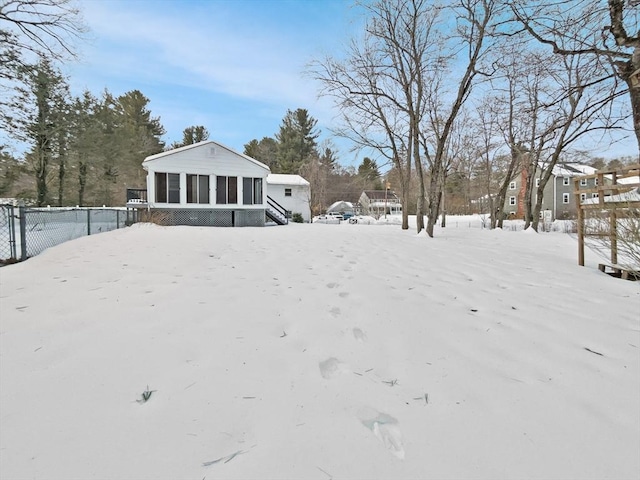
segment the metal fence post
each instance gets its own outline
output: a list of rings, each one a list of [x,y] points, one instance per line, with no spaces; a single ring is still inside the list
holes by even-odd
[[[91,210],[89,209],[87,209],[87,235],[91,235],[91,225],[90,218]]]
[[[118,210],[116,210],[116,229],[119,229],[119,215],[120,211]]]
[[[20,233],[20,245],[21,251],[20,260],[23,261],[27,259],[27,253],[26,230],[26,210],[24,206],[19,206],[18,209],[19,229]]]
[[[16,236],[15,227],[15,222],[14,205],[10,205],[8,208],[8,216],[9,236],[10,254],[10,258],[17,260]]]

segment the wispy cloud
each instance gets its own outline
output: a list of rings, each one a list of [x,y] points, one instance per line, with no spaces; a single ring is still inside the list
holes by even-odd
[[[315,2],[281,0],[232,2],[222,1],[85,1],[81,6],[93,40],[83,46],[81,62],[68,68],[74,90],[88,89],[96,94],[106,88],[116,95],[137,88],[150,98],[152,113],[160,118],[167,131],[166,143],[178,140],[187,125],[204,124],[216,139],[238,150],[251,139],[274,135],[287,109],[306,108],[319,122],[319,126],[327,136],[335,113],[329,99],[317,99],[318,86],[303,74],[305,66],[313,57],[335,49],[349,34],[351,11],[348,3],[342,0]]]
[[[207,3],[208,8],[191,11],[187,8],[176,18],[174,8],[151,10],[152,5],[166,5],[162,3],[128,3],[126,8],[114,8],[119,3],[107,2],[90,2],[84,14],[99,40],[90,53],[96,54],[111,76],[122,76],[187,87],[195,87],[217,93],[266,102],[298,104],[308,102],[316,97],[316,89],[301,74],[305,64],[311,57],[314,46],[295,44],[296,37],[277,29],[263,28],[257,31],[247,19],[233,17],[224,7],[227,3],[219,2]]]

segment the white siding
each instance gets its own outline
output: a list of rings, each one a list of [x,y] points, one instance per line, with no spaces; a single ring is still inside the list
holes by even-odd
[[[266,178],[269,173],[268,167],[213,142],[208,142],[189,148],[178,149],[174,152],[169,152],[148,157],[142,164],[147,170],[147,186],[149,203],[168,207],[193,208],[224,208],[262,209],[266,206]],[[174,173],[180,174],[180,204],[155,204],[155,172]],[[187,203],[187,174],[209,175],[209,204]],[[238,184],[237,193],[238,202],[234,204],[216,204],[216,176],[228,176],[237,177]],[[242,204],[243,194],[243,178],[263,178],[263,205],[246,205]]]
[[[309,203],[310,193],[309,186],[280,184],[275,184],[269,183],[267,187],[267,194],[286,209],[291,211],[293,213],[300,213],[306,223],[311,221],[311,216]],[[285,190],[290,188],[291,190],[292,196],[285,196]]]

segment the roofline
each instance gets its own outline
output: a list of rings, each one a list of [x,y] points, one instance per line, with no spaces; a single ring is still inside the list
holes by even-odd
[[[270,168],[266,165],[242,153],[238,152],[227,146],[218,142],[211,140],[204,141],[169,150],[152,155],[145,158],[142,163],[143,167],[147,164],[157,159],[185,151],[194,148],[209,144],[215,145],[237,155],[242,157],[247,160],[266,170],[270,173]]]
[[[310,182],[300,175],[298,174],[285,174],[273,173],[269,173],[268,177],[267,178],[267,183],[277,184],[284,185],[300,186],[302,185],[309,186]],[[271,182],[269,180],[269,176],[275,176],[273,175],[275,175],[282,176],[297,177],[301,179],[302,183],[299,182],[295,183]]]

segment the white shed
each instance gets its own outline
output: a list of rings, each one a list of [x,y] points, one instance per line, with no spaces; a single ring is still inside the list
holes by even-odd
[[[254,159],[213,141],[204,141],[147,157],[142,164],[147,173],[147,208],[168,212],[172,217],[172,224],[210,225],[221,226],[264,226],[267,213],[267,204],[266,179],[270,172],[269,167]]]
[[[311,221],[310,196],[310,183],[299,175],[283,174],[269,174],[267,177],[267,190],[269,197],[293,214],[300,213],[305,223]]]

